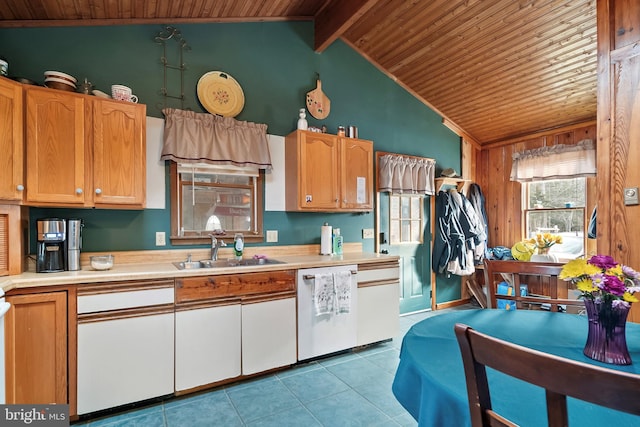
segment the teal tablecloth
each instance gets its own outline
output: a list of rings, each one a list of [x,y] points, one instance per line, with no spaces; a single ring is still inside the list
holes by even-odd
[[[457,311],[428,318],[414,325],[404,337],[400,354],[400,361],[393,384],[393,392],[397,399],[418,422],[419,426],[452,427],[470,426],[470,421],[465,380],[461,357],[453,329],[456,322],[464,323],[477,330],[514,343],[575,360],[624,371],[640,374],[640,324],[627,323],[627,343],[633,361],[632,365],[624,366],[609,365],[592,360],[582,354],[587,334],[587,317],[570,314],[521,310],[511,311],[486,309]],[[544,390],[489,369],[488,374],[494,410],[522,426],[547,426]],[[569,398],[568,403],[570,426],[635,426],[640,426],[640,417],[611,410]],[[598,393],[598,385],[593,383],[593,392]]]

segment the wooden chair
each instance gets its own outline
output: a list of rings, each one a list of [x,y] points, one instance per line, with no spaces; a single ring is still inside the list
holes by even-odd
[[[497,308],[497,299],[512,301],[520,308],[527,307],[549,307],[551,311],[564,311],[569,306],[574,307],[574,313],[585,307],[581,299],[569,299],[569,283],[558,279],[558,277],[564,264],[498,260],[492,260],[484,259],[484,267],[485,283],[488,290],[490,308]],[[510,275],[513,279],[513,295],[497,295],[497,284],[505,280],[502,274]],[[528,285],[528,296],[520,296],[520,284]]]
[[[548,426],[568,426],[566,397],[568,396],[602,406],[640,416],[640,376],[622,371],[617,371],[564,358],[534,350],[507,342],[476,331],[464,324],[456,324],[454,328],[461,351],[466,380],[472,427],[491,426],[517,426],[515,424],[493,411],[486,372],[486,366],[511,376],[544,388],[546,392]]]

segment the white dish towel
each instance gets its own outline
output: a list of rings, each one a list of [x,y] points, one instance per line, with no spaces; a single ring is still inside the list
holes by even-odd
[[[316,274],[314,278],[314,284],[313,295],[315,314],[317,316],[328,314],[332,314],[335,310],[335,299],[334,278],[332,273],[323,273],[321,274]]]
[[[349,313],[351,308],[351,271],[340,271],[333,274],[333,280],[335,288],[336,306],[335,314]]]

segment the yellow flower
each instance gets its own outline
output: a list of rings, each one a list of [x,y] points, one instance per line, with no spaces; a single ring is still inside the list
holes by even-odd
[[[594,284],[592,280],[588,278],[584,278],[575,283],[576,288],[582,292],[590,292],[597,291],[599,288]]]
[[[562,238],[560,235],[556,235],[546,232],[544,233],[536,233],[536,236],[525,241],[528,243],[533,244],[539,249],[543,249],[548,248],[556,244],[562,244]]]
[[[568,262],[564,265],[559,276],[560,279],[565,280],[570,280],[579,278],[581,276],[586,276],[584,275],[592,276],[602,272],[600,270],[598,267],[588,263],[587,264],[587,260],[581,258],[579,259],[575,259]]]
[[[611,275],[616,276],[622,278],[623,276],[622,266],[619,263],[618,265],[614,267],[607,270],[606,273],[607,275]]]
[[[575,259],[568,262],[564,265],[559,276],[559,278],[563,280],[568,279],[573,279],[578,277],[584,274],[587,266],[587,261],[581,258],[579,259]]]
[[[625,292],[623,295],[623,300],[627,302],[632,303],[638,302],[640,301],[635,295],[635,294],[629,292]]]

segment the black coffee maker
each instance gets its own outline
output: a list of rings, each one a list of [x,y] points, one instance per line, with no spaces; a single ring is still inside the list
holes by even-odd
[[[67,238],[66,229],[66,220],[57,218],[46,218],[37,220],[37,246],[36,269],[37,273],[65,271],[66,267]]]

